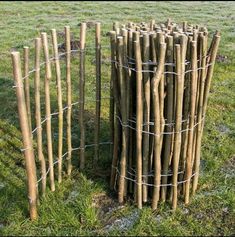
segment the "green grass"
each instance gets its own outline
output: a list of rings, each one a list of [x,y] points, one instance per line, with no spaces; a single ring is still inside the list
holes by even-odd
[[[0,101],[1,105],[0,118],[0,235],[126,235],[230,235],[235,234],[235,180],[234,172],[235,164],[235,66],[235,31],[234,2],[0,2],[0,26],[1,30],[0,41]],[[64,176],[64,182],[60,185],[56,185],[57,191],[53,193],[48,190],[46,196],[40,199],[39,214],[39,219],[32,223],[28,217],[28,210],[24,162],[24,158],[19,149],[22,145],[16,109],[16,99],[13,84],[11,62],[9,51],[13,48],[20,49],[26,44],[33,45],[31,39],[35,38],[42,31],[49,32],[52,27],[62,32],[65,25],[70,25],[76,37],[80,34],[77,25],[81,21],[97,20],[102,23],[103,35],[112,28],[112,21],[120,21],[124,23],[128,21],[147,21],[153,18],[160,22],[164,21],[169,17],[178,22],[187,21],[191,23],[206,25],[211,33],[217,29],[221,31],[222,38],[219,50],[219,54],[227,56],[227,61],[216,63],[210,96],[202,145],[202,166],[198,192],[192,199],[190,205],[186,207],[181,203],[175,213],[171,211],[169,205],[161,204],[158,211],[153,213],[149,207],[145,207],[139,212],[130,201],[119,209],[114,194],[108,189],[108,177],[110,166],[109,147],[102,147],[101,158],[99,165],[99,175],[94,174],[90,168],[83,175],[74,170],[71,177]],[[93,143],[93,132],[94,104],[89,103],[86,108],[87,132],[87,143]],[[103,101],[102,106],[102,141],[109,140],[108,133],[108,101]],[[91,83],[86,92],[88,97],[94,97],[94,67],[87,63],[87,81]],[[77,101],[78,76],[74,73],[73,82],[73,100]],[[52,107],[56,108],[56,93],[54,79],[52,85]],[[102,83],[107,83],[109,79],[109,68],[104,66],[105,73],[102,79]],[[74,147],[78,146],[78,126],[73,126],[75,143]],[[86,152],[89,165],[93,155],[93,151],[91,147]],[[94,30],[90,29],[88,36],[88,44],[91,45],[95,42],[91,36]],[[74,166],[78,164],[78,152],[73,155]],[[109,96],[108,90],[103,90],[102,96]],[[86,60],[90,62],[93,58],[90,52]],[[116,207],[112,212],[108,212],[108,207]],[[109,41],[106,37],[103,44],[107,45]],[[104,55],[108,57],[108,51],[104,49]],[[77,110],[73,119],[77,121]]]

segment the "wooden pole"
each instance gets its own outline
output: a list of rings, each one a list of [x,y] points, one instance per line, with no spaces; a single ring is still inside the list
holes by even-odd
[[[183,102],[182,117],[181,122],[182,120],[181,130],[182,130],[186,129],[187,123],[182,121],[185,120],[187,118],[188,114],[189,113],[185,114],[187,110],[188,104],[187,106],[185,102],[189,103],[188,102],[188,90],[187,85],[188,87],[187,77],[185,74],[186,67],[185,62],[186,62],[187,46],[188,38],[186,35],[182,34],[179,37],[179,41],[181,48],[181,60],[182,68],[181,72],[183,79]],[[184,154],[184,147],[187,143],[185,142],[187,133],[186,132],[182,132],[184,133],[181,133],[181,145],[180,152],[179,165],[179,169],[178,171],[180,172],[178,180],[181,181],[182,181],[183,175],[181,172],[183,172],[184,168],[184,163],[185,159]],[[184,185],[179,185],[178,184],[179,188],[178,190],[181,191],[183,186]]]
[[[180,154],[181,140],[181,132],[182,118],[183,98],[184,75],[182,75],[182,59],[181,46],[178,44],[175,45],[176,59],[176,74],[177,72],[176,81],[177,88],[176,97],[176,107],[175,134],[174,148],[173,159],[173,177],[172,181],[173,189],[173,198],[172,205],[173,209],[176,209],[177,205],[177,198],[178,178],[178,170]]]
[[[196,87],[197,59],[197,52],[196,41],[192,41],[191,44],[191,63],[192,67],[191,78],[191,89],[190,108],[189,128],[188,139],[187,155],[186,164],[186,168],[185,181],[186,179],[185,188],[185,204],[189,204],[190,185],[190,181],[192,173],[192,163],[191,165],[192,159],[192,151],[194,128],[195,105],[196,101]]]
[[[134,46],[136,65],[136,109],[137,107],[136,114],[136,164],[137,168],[136,171],[137,175],[136,179],[137,199],[137,204],[139,209],[142,209],[142,133],[143,113],[143,108],[142,99],[143,95],[142,86],[142,71],[141,52],[139,36],[139,35],[137,32],[137,38],[135,42],[134,40]]]
[[[196,138],[195,145],[194,158],[195,160],[198,153],[200,154],[201,144],[201,140],[200,138],[202,130],[201,131],[202,119],[202,109],[203,97],[205,81],[206,71],[206,64],[207,44],[206,35],[205,37],[202,33],[200,36],[199,34],[200,50],[200,63],[201,64],[198,66],[202,68],[200,74],[199,80],[200,80],[198,91],[199,95],[197,109],[197,118],[196,122],[198,123],[195,129],[195,140]],[[194,160],[192,163],[192,168],[194,165]],[[193,187],[193,189],[193,194],[195,191]]]
[[[188,73],[186,74],[185,75],[185,81],[184,83],[185,87],[184,96],[183,115],[183,119],[184,121],[182,125],[182,130],[184,130],[186,131],[182,133],[182,141],[180,162],[180,166],[185,173],[185,167],[187,152],[188,140],[188,136],[189,130],[188,132],[189,122],[189,111],[190,105],[191,81],[191,75],[192,74]],[[190,61],[191,59],[191,54],[190,50],[192,38],[192,36],[189,36],[188,38],[187,51],[186,55],[187,61]],[[185,174],[183,173],[182,172],[179,176],[179,181],[183,181]],[[186,70],[190,70],[192,65],[188,64],[186,66],[185,64]],[[185,192],[185,184],[184,182],[182,186],[183,190],[182,190],[184,194]]]
[[[117,43],[118,51],[117,49],[118,69],[118,77],[120,85],[121,103],[121,112],[122,124],[124,125],[122,128],[122,149],[120,163],[120,171],[119,184],[119,188],[118,197],[119,203],[123,203],[124,199],[125,191],[125,184],[126,172],[127,166],[126,168],[127,158],[127,130],[126,126],[127,122],[126,98],[126,87],[124,70],[123,65],[124,67],[123,57],[124,53],[123,42],[123,38],[124,37],[121,36],[117,37]]]
[[[143,35],[143,62],[145,63],[143,66],[143,70],[147,71],[143,73],[143,85],[144,89],[143,98],[143,109],[144,107],[143,116],[143,121],[145,125],[143,127],[144,131],[147,131],[143,135],[143,183],[148,183],[149,160],[149,136],[150,108],[150,73],[148,72],[149,68],[148,62],[149,62],[150,57],[150,53],[149,49],[150,45],[149,38],[149,33],[148,35],[147,33]],[[148,187],[147,185],[143,185],[143,202],[147,202],[148,196]]]
[[[43,153],[42,134],[41,119],[41,112],[40,93],[40,61],[41,43],[41,39],[36,37],[35,42],[35,75],[34,80],[35,100],[35,116],[37,131],[37,150],[38,158],[41,164],[42,187],[42,193],[44,196],[46,189],[46,164],[45,159]]]
[[[150,46],[151,60],[154,64],[157,64],[157,57],[156,50],[157,52],[156,45],[156,37],[157,35],[155,31],[154,33],[150,35]],[[150,136],[149,147],[149,170],[152,170],[153,168],[153,161],[154,145],[154,141],[155,137],[152,135]],[[150,93],[150,121],[152,121],[154,120],[153,105],[153,93]],[[158,66],[154,65],[150,69],[154,72],[150,74],[151,76],[150,86],[152,83],[152,81],[156,72]],[[150,132],[153,133],[154,133],[154,126],[150,126]]]
[[[47,141],[48,158],[49,162],[49,169],[50,169],[49,173],[50,181],[50,185],[51,191],[55,191],[54,176],[54,171],[53,156],[52,141],[51,122],[51,114],[50,95],[50,81],[52,76],[51,69],[51,65],[49,55],[47,33],[41,33],[41,35],[43,47],[45,62],[46,69],[45,82],[45,99],[46,115],[47,121],[46,121]]]
[[[195,124],[198,124],[198,115],[200,112],[198,111],[199,109],[200,90],[202,82],[202,70],[204,69],[201,69],[197,71],[197,87],[196,100],[195,117]],[[202,68],[202,56],[203,52],[202,47],[202,36],[204,36],[203,32],[199,32],[197,39],[197,62],[198,68]],[[199,126],[195,125],[196,126],[195,128],[193,141],[192,162],[192,168],[194,165],[195,156],[196,150],[196,145],[198,137],[197,128]]]
[[[119,92],[117,80],[116,63],[115,64],[116,56],[116,32],[111,30],[110,35],[111,55],[111,76],[110,83],[112,90],[113,88],[114,103],[115,109],[114,107],[114,112],[115,112],[113,116],[114,122],[114,128],[113,145],[113,149],[112,153],[113,155],[111,171],[110,188],[114,189],[117,172],[118,155],[119,135],[118,133],[120,129],[120,124],[118,119],[119,118],[115,117],[120,115],[119,98]]]
[[[118,36],[120,33],[119,22],[114,22],[113,25],[113,30],[117,32],[116,33]]]
[[[187,21],[184,21],[183,24],[183,31],[186,32],[187,30]]]
[[[61,74],[59,57],[58,48],[57,38],[57,34],[55,29],[53,29],[51,30],[52,36],[52,42],[54,54],[55,61],[56,79],[57,90],[58,108],[58,113],[59,111],[58,118],[58,183],[61,183],[62,179],[62,163],[63,143],[63,109],[62,98],[61,79]]]
[[[150,31],[153,31],[154,30],[155,20],[153,18],[150,22]]]
[[[96,56],[96,108],[95,127],[95,140],[94,138],[95,148],[94,165],[98,163],[97,162],[99,158],[99,146],[100,126],[100,118],[101,90],[101,25],[98,21],[95,25],[96,34],[95,38]],[[113,119],[114,108],[113,99],[110,99],[110,128],[111,140],[112,144],[113,142],[114,120]],[[110,95],[111,98],[114,95]]]
[[[164,94],[165,90],[164,92],[165,86],[165,75],[163,72],[162,77],[159,84],[159,94],[160,108],[161,124],[161,134],[164,132],[165,123],[164,112]],[[161,39],[160,43],[164,43],[165,41],[165,39],[164,34]],[[161,148],[160,148],[162,151],[163,135],[161,135]]]
[[[26,105],[27,113],[29,124],[30,131],[32,131],[31,113],[30,102],[30,90],[29,73],[29,47],[24,46],[24,75],[23,73],[24,80],[24,87],[25,95]]]
[[[28,193],[30,212],[30,216],[31,220],[37,219],[37,202],[36,169],[34,154],[32,140],[29,125],[27,113],[25,97],[24,93],[22,77],[20,61],[20,56],[19,52],[12,52],[11,54],[12,58],[13,68],[14,79],[16,88],[16,92],[18,108],[19,118],[20,125],[23,139],[24,151],[25,161],[27,176]]]
[[[67,147],[68,151],[67,162],[68,160],[67,171],[68,175],[70,175],[72,170],[72,164],[71,160],[72,156],[72,147],[71,128],[71,124],[72,108],[72,104],[71,106],[72,101],[71,96],[72,92],[71,85],[71,46],[70,27],[68,26],[66,26],[64,30],[65,30],[65,34],[66,54],[66,75],[67,95],[67,106],[68,106],[66,119],[67,121]]]
[[[163,176],[162,179],[161,198],[161,199],[164,203],[166,199],[167,186],[166,186],[168,178],[168,174],[169,164],[171,154],[172,134],[164,134],[165,138],[164,143],[165,143],[165,147],[163,155],[163,163],[162,172]],[[166,107],[167,105],[166,118],[167,124],[171,124],[173,121],[173,107],[174,93],[174,89],[173,74],[170,72],[173,72],[173,66],[168,64],[167,68],[167,72],[170,74],[166,74],[167,90]],[[167,36],[166,40],[167,44],[167,50],[166,61],[173,64],[174,60],[173,53],[173,37],[171,36]],[[173,126],[166,126],[166,130],[164,130],[168,133],[172,133],[173,131]]]
[[[202,121],[201,128],[201,133],[200,133],[197,146],[200,147],[203,131],[205,119],[205,115],[208,101],[209,92],[212,76],[213,76],[214,66],[219,45],[220,40],[220,36],[219,35],[215,35],[213,39],[213,43],[210,57],[209,64],[211,64],[208,68],[205,82],[205,86],[203,98],[202,113],[202,117],[204,120]],[[195,175],[193,179],[193,192],[195,192],[197,188],[199,175],[200,159],[200,152],[197,152],[195,160]],[[197,149],[201,150],[198,148],[197,148]]]
[[[166,49],[166,43],[160,43],[159,48],[158,68],[154,77],[152,81],[152,86],[154,115],[154,135],[155,133],[154,145],[154,186],[152,204],[152,209],[156,211],[157,207],[160,195],[161,173],[161,121],[160,110],[159,89],[159,84],[162,77],[163,71],[164,73],[164,68]]]
[[[124,107],[125,105],[125,118],[126,124],[128,123],[130,106],[129,95],[129,79],[130,81],[129,75],[129,71],[126,67],[128,66],[128,32],[124,27],[121,32],[123,39],[123,66],[126,68],[123,68],[124,72],[123,85],[124,86],[123,89],[125,90],[123,94],[124,97],[122,98],[126,101],[123,104]],[[126,151],[126,171],[128,162],[127,157],[128,159],[128,152],[129,134],[129,128],[127,127],[125,127],[125,133]],[[127,179],[125,179],[124,182],[124,196],[128,195],[127,194]],[[129,176],[128,173],[126,173],[127,177]]]
[[[129,100],[129,113],[128,117],[131,119],[133,119],[134,109],[133,110],[134,95],[133,91],[134,89],[134,85],[135,75],[133,71],[134,70],[129,70],[128,84],[127,89],[127,93],[129,93],[129,97],[126,99]],[[134,131],[133,129],[129,129],[129,141],[128,152],[129,150],[128,157],[128,171],[131,172],[132,172],[133,162],[134,164],[133,155],[133,151]],[[133,61],[130,59],[133,59],[133,30],[129,30],[128,33],[128,53],[129,61]],[[133,193],[133,182],[129,182],[129,192],[132,193]],[[132,64],[129,64],[130,69],[131,68],[135,68],[136,67]]]
[[[85,47],[86,27],[86,23],[81,23],[80,34],[80,81],[79,90],[80,94],[79,103],[79,115],[80,135],[80,169],[83,170],[85,166],[85,133],[84,114],[84,102],[85,98],[84,94],[85,84]]]

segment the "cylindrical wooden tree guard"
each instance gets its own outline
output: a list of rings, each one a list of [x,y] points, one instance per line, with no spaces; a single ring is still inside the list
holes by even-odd
[[[153,20],[149,24],[143,22],[139,24],[128,23],[119,28],[118,23],[114,23],[114,31],[110,32],[112,56],[112,78],[114,87],[114,110],[113,121],[118,121],[113,135],[114,140],[112,170],[111,175],[111,188],[118,187],[119,202],[123,202],[128,196],[133,196],[139,208],[142,208],[142,204],[151,201],[153,209],[156,209],[159,202],[169,200],[174,210],[177,206],[178,196],[184,196],[185,204],[189,203],[190,194],[195,192],[198,184],[201,142],[210,85],[216,56],[221,35],[217,31],[213,37],[209,48],[207,50],[208,32],[205,27],[189,25],[185,22],[181,25],[174,24],[169,20],[164,24],[156,24]]]
[[[150,201],[153,209],[157,209],[159,202],[171,201],[174,210],[177,206],[177,201],[181,195],[188,205],[190,193],[195,193],[198,185],[201,144],[210,87],[220,36],[216,31],[208,48],[208,30],[204,27],[188,25],[186,21],[181,25],[174,24],[169,19],[166,24],[156,24],[153,19],[149,24],[143,22],[139,24],[128,23],[120,28],[117,22],[113,25],[113,29],[110,33],[110,54],[111,62],[110,95],[109,102],[110,141],[101,142],[101,107],[103,98],[101,91],[105,70],[102,70],[102,49],[106,48],[102,43],[101,23],[96,22],[93,46],[87,46],[86,38],[86,23],[81,23],[80,30],[79,45],[75,49],[69,26],[64,28],[64,42],[60,44],[57,31],[53,29],[50,36],[45,33],[41,33],[41,38],[35,38],[35,48],[31,50],[26,46],[23,52],[23,78],[21,73],[20,52],[12,52],[13,70],[17,100],[20,125],[22,133],[28,185],[28,193],[31,219],[37,219],[37,199],[40,193],[45,194],[49,183],[51,191],[55,191],[57,184],[63,181],[64,168],[69,176],[72,170],[72,159],[75,154],[78,159],[77,165],[81,172],[88,167],[90,156],[85,156],[86,148],[94,147],[94,153],[92,161],[94,169],[98,160],[102,158],[100,146],[111,144],[111,153],[113,157],[111,172],[110,187],[118,191],[118,199],[121,204],[130,196],[136,201],[138,208],[142,208],[143,204]],[[86,87],[89,83],[88,70],[85,70],[89,57],[89,49],[93,47],[95,51],[95,98],[86,99]],[[88,101],[95,103],[93,144],[89,144],[86,129],[87,112],[85,106]],[[76,89],[78,101],[73,101],[73,83],[76,79],[80,87]],[[31,60],[30,55],[34,52],[34,70],[29,70]],[[80,136],[74,136],[74,123],[79,124],[79,131],[75,131]],[[75,65],[73,54],[77,54],[80,63]],[[34,93],[34,97],[30,98],[30,92]],[[65,48],[61,54],[60,48]],[[53,117],[59,120],[53,122]],[[79,147],[72,147],[77,143]],[[35,162],[35,157],[40,162]],[[78,116],[74,115],[77,110]],[[33,148],[35,144],[35,154]]]

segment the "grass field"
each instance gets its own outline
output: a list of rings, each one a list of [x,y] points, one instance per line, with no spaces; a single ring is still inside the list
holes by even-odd
[[[230,2],[0,2],[0,26],[1,30],[0,41],[0,101],[1,105],[0,116],[0,235],[235,235],[235,229],[235,27],[235,2]],[[222,38],[219,51],[220,59],[216,64],[211,90],[202,145],[201,171],[198,191],[191,201],[190,205],[186,207],[181,203],[176,211],[172,212],[168,204],[161,204],[158,211],[153,213],[149,207],[144,207],[141,211],[137,209],[130,202],[120,207],[117,203],[115,194],[111,193],[108,186],[108,177],[110,165],[109,147],[102,147],[101,161],[99,165],[100,175],[94,174],[91,169],[82,174],[74,170],[71,177],[64,177],[63,185],[57,185],[57,191],[53,193],[48,190],[46,196],[40,200],[39,213],[39,219],[32,223],[28,217],[28,206],[25,180],[24,157],[19,150],[22,146],[17,114],[15,93],[12,87],[13,83],[11,65],[10,50],[19,49],[25,45],[33,43],[29,41],[36,37],[42,31],[49,32],[53,27],[62,32],[65,25],[70,25],[77,36],[78,24],[82,21],[101,21],[103,35],[110,30],[114,21],[126,22],[131,21],[139,22],[154,19],[158,22],[166,21],[168,17],[177,22],[186,21],[207,26],[211,34],[217,29],[221,31]],[[104,102],[102,109],[102,139],[108,139],[108,103]],[[88,81],[94,84],[93,68],[88,66]],[[88,129],[87,138],[91,143],[93,137],[92,128]],[[87,118],[92,117],[94,107],[87,107],[90,113]],[[108,71],[101,82],[108,83]],[[89,150],[87,154],[88,159],[92,159],[93,152]],[[92,90],[88,85],[87,92],[92,98]],[[92,45],[92,38],[88,38],[88,43]],[[77,160],[76,154],[73,158],[76,166]],[[105,90],[103,95],[108,96],[108,90]],[[74,88],[74,99],[78,96]],[[55,88],[51,95],[56,95]],[[76,77],[73,81],[76,87]],[[105,44],[109,42],[107,37]]]

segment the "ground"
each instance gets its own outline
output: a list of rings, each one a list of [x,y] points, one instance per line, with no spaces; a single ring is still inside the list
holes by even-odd
[[[235,229],[235,145],[235,66],[234,62],[235,56],[235,2],[219,2],[0,2],[0,26],[1,30],[0,41],[0,100],[1,106],[0,119],[0,235],[235,235]],[[199,189],[188,206],[184,206],[181,201],[176,211],[172,212],[168,204],[161,204],[158,210],[154,214],[148,206],[139,211],[130,201],[121,206],[117,204],[115,193],[110,192],[108,184],[108,178],[110,166],[109,148],[102,149],[101,160],[95,173],[91,169],[82,174],[74,170],[71,177],[64,175],[64,179],[61,185],[56,184],[57,191],[53,193],[48,190],[46,196],[40,199],[39,214],[39,219],[32,223],[28,217],[27,195],[25,181],[24,159],[19,149],[22,145],[16,110],[16,99],[13,84],[10,51],[32,43],[31,39],[37,36],[40,31],[50,32],[53,27],[62,32],[65,25],[70,25],[77,36],[78,24],[82,21],[90,21],[90,27],[95,20],[102,22],[103,38],[111,28],[114,21],[126,22],[131,21],[139,22],[154,19],[158,22],[166,21],[168,17],[177,22],[186,21],[207,26],[210,33],[218,29],[222,36],[220,47],[211,89],[202,145],[202,157]],[[108,105],[105,101],[102,108],[102,138],[108,138]],[[92,105],[86,115],[89,119],[87,127],[92,123]],[[88,140],[93,141],[92,127],[89,127]],[[87,86],[87,93],[92,96],[91,88]],[[88,80],[94,85],[94,78],[90,77]],[[92,38],[88,38],[89,44],[94,44]],[[108,73],[103,82],[108,83]],[[73,159],[77,165],[77,158],[76,153]],[[92,157],[92,151],[88,151],[88,157]],[[106,45],[110,41],[104,39]],[[54,89],[51,95],[56,95]],[[104,91],[104,97],[109,95]],[[87,70],[94,70],[88,66]],[[76,98],[76,89],[73,90]],[[76,76],[74,81],[76,85]]]

